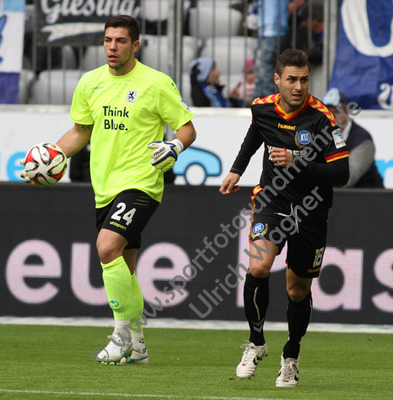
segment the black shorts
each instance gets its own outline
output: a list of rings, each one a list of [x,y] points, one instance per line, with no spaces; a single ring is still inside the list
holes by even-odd
[[[310,278],[319,276],[323,257],[326,245],[328,218],[328,208],[318,206],[317,201],[308,203],[309,208],[302,204],[297,204],[291,203],[284,199],[273,198],[269,204],[262,196],[262,191],[251,197],[255,208],[251,224],[250,235],[250,242],[261,239],[261,235],[266,239],[276,244],[279,250],[278,254],[280,254],[286,242],[288,247],[286,262],[289,268],[293,270],[295,274],[301,277]]]
[[[96,209],[96,226],[99,231],[104,228],[118,233],[125,238],[128,242],[126,249],[130,249],[134,248],[139,249],[141,245],[141,233],[156,210],[160,203],[156,201],[142,191],[135,189],[130,189],[121,193],[109,204],[105,207]]]

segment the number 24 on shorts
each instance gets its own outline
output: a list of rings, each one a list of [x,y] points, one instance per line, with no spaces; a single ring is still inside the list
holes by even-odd
[[[120,202],[117,206],[118,210],[114,213],[112,214],[111,219],[113,219],[117,221],[119,221],[122,219],[126,221],[126,225],[128,226],[132,221],[134,215],[136,211],[136,207],[126,212],[126,205],[124,202]]]

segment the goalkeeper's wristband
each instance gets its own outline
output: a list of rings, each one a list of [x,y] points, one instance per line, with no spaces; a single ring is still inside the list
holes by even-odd
[[[178,155],[184,150],[184,146],[182,142],[180,140],[176,139],[175,139],[170,142],[171,143],[175,144],[177,149],[177,153]]]

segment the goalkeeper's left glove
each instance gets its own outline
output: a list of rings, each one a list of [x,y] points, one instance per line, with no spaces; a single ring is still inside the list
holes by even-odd
[[[181,141],[175,138],[172,142],[162,141],[158,141],[152,142],[148,144],[148,148],[153,149],[158,149],[151,153],[152,160],[151,163],[155,168],[164,172],[170,170],[174,165],[179,155],[184,147]]]

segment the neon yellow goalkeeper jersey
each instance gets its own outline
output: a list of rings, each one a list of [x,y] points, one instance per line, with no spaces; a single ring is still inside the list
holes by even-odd
[[[83,125],[94,125],[91,138],[90,170],[92,183],[95,194],[96,207],[101,208],[107,205],[121,192],[128,189],[138,189],[146,193],[157,201],[161,201],[164,187],[163,174],[150,164],[152,150],[147,147],[148,143],[163,140],[166,123],[175,131],[192,119],[194,115],[185,104],[175,84],[170,77],[137,61],[132,71],[122,76],[112,76],[107,65],[86,73],[81,78],[74,93],[70,116],[72,122]]]

